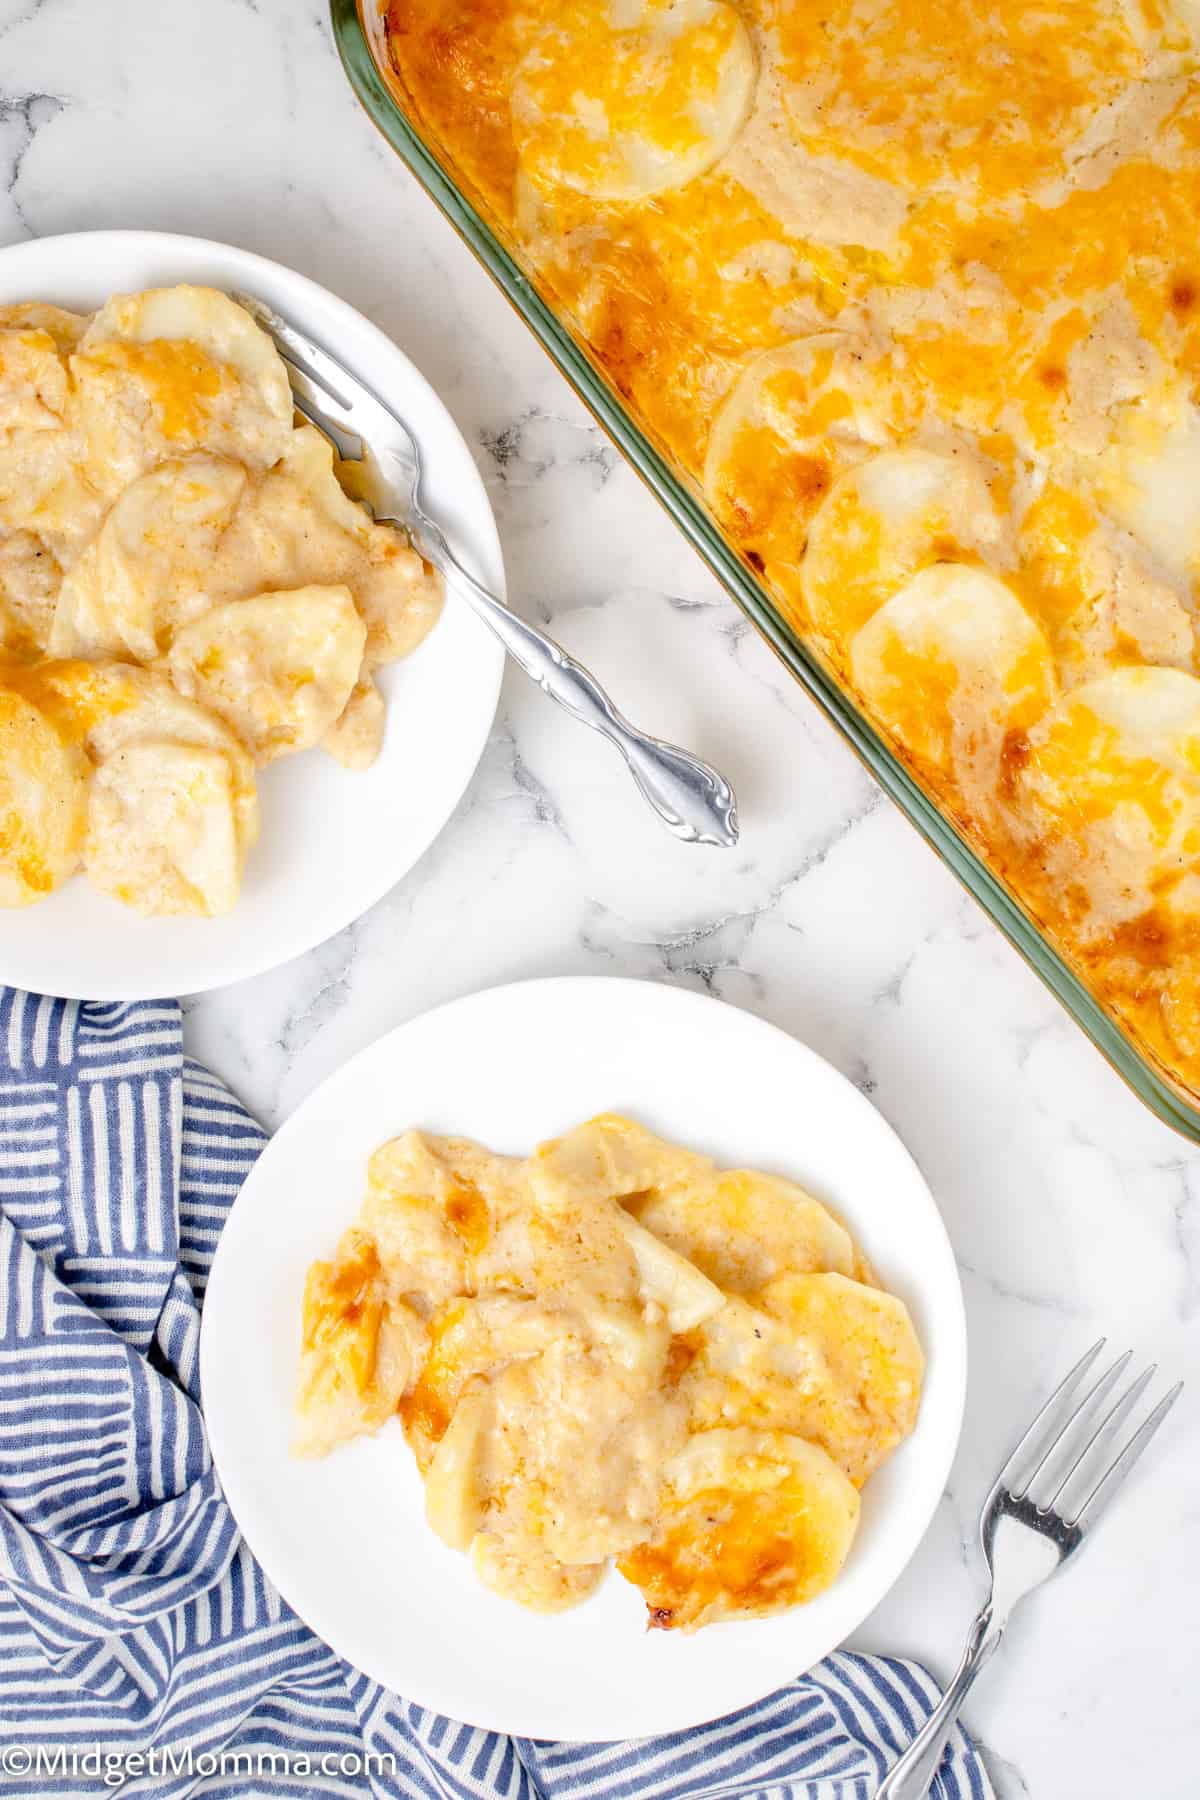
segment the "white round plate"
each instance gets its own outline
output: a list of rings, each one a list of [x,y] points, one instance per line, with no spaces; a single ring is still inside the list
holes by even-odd
[[[250,1548],[293,1609],[347,1661],[408,1699],[472,1724],[539,1738],[593,1741],[646,1736],[718,1718],[780,1687],[838,1645],[874,1607],[913,1555],[943,1490],[957,1443],[965,1394],[966,1344],[961,1291],[946,1231],[920,1172],[890,1127],[855,1088],[813,1052],[758,1018],[694,993],[635,980],[568,978],[515,984],[466,997],[409,1022],[357,1056],[313,1093],[271,1141],[235,1203],[219,1244],[203,1310],[200,1377],[212,1451],[226,1495]],[[422,1484],[398,1421],[315,1462],[289,1456],[304,1277],[311,1260],[329,1253],[358,1210],[370,1151],[407,1126],[474,1138],[497,1150],[519,1154],[606,1108],[627,1113],[655,1131],[725,1162],[792,1176],[842,1214],[886,1284],[908,1302],[929,1361],[917,1430],[866,1487],[859,1535],[838,1583],[808,1606],[765,1620],[716,1624],[691,1635],[647,1631],[642,1597],[615,1573],[579,1609],[547,1618],[491,1594],[425,1524]]]
[[[380,673],[389,708],[384,748],[371,770],[351,774],[317,751],[287,758],[261,772],[262,833],[249,858],[239,903],[229,915],[215,919],[145,919],[96,892],[80,876],[35,907],[0,912],[0,981],[63,997],[104,1000],[194,993],[261,973],[315,946],[358,917],[411,868],[449,818],[479,761],[494,715],[504,659],[499,644],[462,602],[451,596],[434,631],[411,657]],[[184,281],[255,293],[334,353],[406,419],[424,452],[430,508],[474,572],[503,592],[503,568],[494,519],[474,460],[444,405],[404,354],[361,314],[309,279],[262,257],[220,243],[147,231],[100,231],[33,240],[0,250],[0,305],[34,297],[89,311],[113,294]]]

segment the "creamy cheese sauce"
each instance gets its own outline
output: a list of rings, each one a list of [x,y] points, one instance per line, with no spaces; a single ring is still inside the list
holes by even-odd
[[[0,690],[5,728],[0,737],[0,904],[25,905],[43,898],[80,867],[99,890],[144,914],[225,914],[236,904],[245,857],[258,831],[253,767],[319,745],[348,769],[369,767],[383,743],[384,703],[373,673],[416,647],[439,616],[441,583],[397,530],[377,523],[341,486],[330,443],[309,425],[296,426],[288,374],[270,338],[224,293],[182,285],[112,298],[89,319],[37,302],[0,309]]]
[[[518,1162],[465,1142],[409,1132],[374,1153],[361,1215],[330,1261],[312,1265],[305,1293],[296,1449],[317,1455],[398,1415],[425,1478],[428,1522],[496,1591],[541,1611],[574,1605],[595,1588],[613,1558],[645,1595],[654,1626],[691,1628],[718,1618],[772,1611],[807,1599],[834,1580],[855,1535],[861,1484],[914,1425],[923,1375],[922,1354],[902,1302],[878,1288],[842,1224],[794,1183],[752,1171],[721,1171],[707,1158],[661,1141],[628,1120],[606,1114]]]
[[[1109,833],[1064,828],[1078,805],[1049,717],[1070,690],[1144,666],[1196,678],[1200,556],[1200,30],[1191,0],[738,0],[698,11],[665,0],[602,0],[567,12],[542,0],[389,0],[388,39],[399,97],[665,452],[703,491],[726,536],[773,589],[782,610],[877,721],[897,751],[1172,1078],[1199,1093],[1200,885],[1182,836],[1165,857],[1155,822],[1156,750],[1088,728],[1088,754],[1107,756],[1125,808]],[[606,159],[631,142],[654,145],[654,187],[606,182]],[[741,112],[727,83],[739,30],[754,48],[754,94]],[[959,470],[922,512],[917,462],[932,455]],[[905,458],[906,505],[879,500],[881,461]],[[907,587],[936,564],[958,569],[945,592]],[[969,578],[981,571],[1004,583],[1012,600]],[[537,61],[547,31],[558,46],[548,67]]]

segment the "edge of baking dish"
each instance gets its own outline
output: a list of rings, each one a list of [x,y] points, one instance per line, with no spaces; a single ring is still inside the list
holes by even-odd
[[[848,742],[875,779],[1134,1092],[1166,1123],[1191,1140],[1200,1142],[1200,1108],[1190,1103],[1100,1005],[1026,911],[924,791],[812,651],[792,629],[764,587],[730,547],[702,505],[630,415],[619,395],[545,300],[408,117],[380,68],[361,9],[376,0],[329,0],[335,42],[350,84],[371,120],[414,175],[544,347],[580,399],[619,448],[729,594]]]

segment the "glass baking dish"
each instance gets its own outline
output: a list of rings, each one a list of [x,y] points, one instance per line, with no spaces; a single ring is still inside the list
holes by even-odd
[[[449,161],[406,114],[402,85],[389,63],[381,0],[330,0],[335,40],[352,87],[372,120],[478,258],[583,401],[775,652],[845,737],[870,772],[1126,1082],[1161,1119],[1192,1140],[1200,1143],[1200,1103],[1103,1008],[1026,910],[907,769],[814,650],[797,635],[767,589],[725,539],[695,488],[658,450],[582,340],[540,294],[507,234],[457,177]]]

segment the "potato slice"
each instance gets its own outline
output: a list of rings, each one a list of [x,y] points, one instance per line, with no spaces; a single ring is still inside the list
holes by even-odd
[[[706,1431],[721,1426],[751,1426],[813,1437],[810,1400],[826,1388],[828,1371],[816,1345],[798,1337],[757,1305],[738,1296],[730,1296],[721,1312],[703,1324],[701,1328],[676,1341],[677,1390],[686,1407],[692,1431]]]
[[[422,1470],[428,1466],[435,1448],[448,1428],[462,1396],[473,1381],[492,1376],[512,1359],[534,1357],[556,1343],[577,1341],[569,1322],[535,1300],[509,1295],[492,1295],[483,1297],[456,1297],[438,1310],[430,1320],[428,1353],[401,1410],[407,1435]]]
[[[30,532],[18,531],[0,538],[0,646],[7,655],[36,658],[44,654],[48,644],[62,579],[62,572],[56,556],[41,538]]]
[[[227,760],[239,852],[249,851],[259,835],[259,803],[254,781],[254,764],[230,729],[212,713],[176,692],[164,675],[117,662],[69,662],[46,662],[28,678],[44,686],[56,685],[60,710],[73,717],[85,740],[87,755],[100,765],[132,743],[147,742],[173,743],[218,752]]]
[[[57,728],[55,721],[19,692],[0,686],[0,905],[14,907],[32,904],[60,886],[79,864],[84,832],[87,764],[78,746]]]
[[[30,301],[0,306],[0,331],[15,330],[33,330],[44,331],[51,337],[60,353],[65,354],[74,349],[88,326],[91,315],[82,315],[46,302]]]
[[[723,1171],[702,1180],[672,1184],[631,1199],[628,1204],[640,1222],[728,1293],[752,1294],[779,1272],[836,1269],[850,1274],[854,1266],[854,1248],[848,1233],[825,1207],[793,1182],[751,1171]]]
[[[150,663],[167,647],[175,630],[209,609],[206,583],[216,548],[247,486],[247,473],[239,463],[203,454],[166,462],[131,482],[112,506],[94,540],[87,546],[64,580],[49,642],[51,656],[124,657]]]
[[[1023,215],[1026,193],[1054,177],[1095,114],[1138,80],[1147,60],[1134,50],[1134,36],[1161,19],[1162,11],[1111,0],[1075,0],[1070,31],[1047,30],[1043,18],[1022,4],[957,8],[950,14],[897,7],[884,0],[827,0],[818,12],[789,0],[759,0],[755,8],[786,78],[780,83],[788,118],[788,147],[842,153],[892,181],[919,205],[946,191],[962,195],[959,205],[972,216],[985,195],[996,209]]]
[[[1200,850],[1200,680],[1171,668],[1131,667],[1116,671],[1070,691],[1030,734],[1028,758],[1020,776],[1019,797],[1041,840],[1045,868],[1057,894],[1080,895],[1096,929],[1104,930],[1141,913],[1195,869]]]
[[[855,1253],[847,1232],[827,1210],[795,1183],[753,1171],[719,1171],[712,1159],[662,1140],[632,1120],[606,1113],[539,1147],[531,1161],[532,1180],[539,1191],[552,1201],[555,1195],[617,1200],[661,1244],[693,1266],[703,1279],[730,1293],[752,1292],[775,1274],[788,1269],[839,1268],[852,1273]]]
[[[524,170],[540,182],[572,188],[607,201],[634,201],[685,184],[708,169],[734,142],[749,112],[757,68],[750,38],[736,8],[719,0],[634,0],[616,12],[605,0],[579,0],[568,10],[548,6],[527,32],[528,49],[513,75],[510,97],[513,134]]]
[[[74,559],[93,536],[104,513],[105,502],[82,473],[82,448],[74,431],[66,428],[59,430],[19,430],[0,434],[0,531],[32,533],[42,540],[64,564]]]
[[[831,1584],[845,1562],[857,1528],[860,1505],[858,1492],[823,1450],[793,1435],[742,1429],[698,1433],[667,1466],[659,1527],[651,1538],[619,1559],[618,1569],[643,1592],[653,1628],[690,1630],[721,1619],[756,1617],[809,1601]]]
[[[321,739],[321,747],[337,762],[348,770],[360,771],[371,766],[377,758],[384,741],[386,722],[386,711],[383,695],[373,678],[366,676],[358,681],[341,713]]]
[[[718,1311],[724,1303],[724,1294],[692,1262],[626,1213],[619,1212],[621,1228],[634,1255],[643,1297],[661,1308],[672,1334],[688,1332]]]
[[[215,916],[231,911],[239,893],[242,865],[230,764],[223,751],[145,738],[114,752],[92,776],[83,864],[93,885],[146,916],[185,914]]]
[[[1166,579],[1147,552],[1088,499],[1058,482],[1048,481],[1026,512],[1020,524],[1021,592],[1031,599],[1056,651],[1065,686],[1074,686],[1134,661],[1191,669],[1196,650],[1196,628],[1180,586]]]
[[[64,426],[69,386],[67,371],[54,338],[44,329],[27,326],[0,328],[0,432],[56,430]]]
[[[1146,397],[1121,413],[1115,439],[1101,455],[1097,486],[1108,508],[1168,574],[1187,584],[1200,584],[1200,510],[1195,499],[1200,487],[1200,406],[1180,392]]]
[[[378,1147],[370,1159],[362,1219],[373,1235],[394,1292],[421,1291],[432,1308],[460,1293],[481,1291],[486,1285],[478,1269],[493,1243],[497,1218],[514,1186],[520,1165],[517,1159],[496,1155],[466,1140],[440,1137],[410,1130]]]
[[[694,1432],[737,1426],[784,1431],[820,1445],[858,1488],[913,1428],[920,1393],[923,1357],[904,1306],[891,1295],[839,1273],[780,1275],[751,1304],[734,1296],[717,1315],[681,1341],[687,1352],[677,1387]]]
[[[0,346],[0,531],[35,533],[59,555],[75,554],[94,531],[103,511],[103,500],[82,473],[86,447],[72,421],[68,372],[59,343],[32,308],[0,309]]]
[[[804,1422],[794,1427],[823,1446],[856,1485],[860,1485],[915,1428],[924,1374],[924,1356],[906,1306],[896,1295],[832,1273],[781,1276],[764,1290],[760,1304],[797,1338],[819,1350],[827,1371],[827,1391],[806,1402]]]
[[[258,839],[259,813],[253,766],[236,738],[214,714],[178,694],[166,678],[157,672],[118,665],[101,665],[112,684],[112,710],[94,721],[88,733],[88,752],[101,763],[133,742],[156,739],[220,751],[230,765],[231,789],[238,840],[244,851]]]
[[[366,670],[411,653],[440,615],[442,584],[395,528],[375,524],[361,506],[345,493],[335,475],[330,444],[309,426],[291,434],[281,463],[253,483],[223,538],[207,575],[206,588],[212,602],[243,598],[267,590],[297,589],[310,585],[347,585],[367,628]]]
[[[983,464],[965,451],[954,456],[910,447],[883,452],[850,469],[837,481],[814,516],[801,571],[802,590],[809,617],[836,647],[844,649],[879,606],[923,568],[936,562],[965,561],[1000,547],[1005,529],[991,497]]]
[[[308,1273],[304,1292],[301,1359],[296,1398],[297,1429],[292,1448],[299,1455],[323,1455],[337,1443],[376,1429],[393,1416],[403,1394],[415,1379],[425,1352],[427,1334],[424,1324],[411,1309],[388,1297],[373,1241],[354,1227],[343,1236],[333,1261],[314,1263]]]
[[[647,1407],[645,1382],[591,1349],[579,1347],[563,1321],[559,1338],[538,1355],[513,1358],[491,1378],[498,1423],[489,1448],[489,1505],[487,1527],[515,1544],[544,1549],[567,1565],[595,1563],[607,1555],[632,1548],[646,1536],[658,1502],[661,1470],[685,1439],[686,1427],[682,1407]]]
[[[568,1565],[557,1560],[549,1551],[533,1549],[525,1543],[516,1548],[509,1540],[487,1530],[478,1533],[471,1546],[470,1561],[480,1581],[492,1591],[537,1612],[552,1614],[567,1610],[581,1603],[600,1585],[608,1571],[608,1562]]]
[[[222,717],[260,764],[315,745],[340,717],[357,682],[368,633],[346,586],[310,586],[226,603],[177,632],[166,662],[175,688]]]
[[[1004,743],[1011,733],[1025,734],[1053,703],[1057,685],[1052,655],[1044,633],[1007,585],[988,572],[956,563],[940,563],[924,569],[880,608],[851,642],[850,673],[856,687],[873,712],[925,769],[957,775],[964,793],[978,797],[992,795],[1000,778]]]
[[[668,1143],[634,1121],[617,1114],[601,1114],[557,1138],[539,1145],[531,1160],[531,1177],[539,1191],[553,1201],[556,1195],[581,1200],[622,1200],[650,1189],[686,1180],[703,1181],[716,1169],[711,1159]]]
[[[56,717],[77,734],[92,761],[102,766],[111,756],[137,742],[168,743],[220,752],[229,764],[230,788],[239,853],[244,854],[258,839],[260,820],[253,763],[233,733],[212,713],[177,693],[164,674],[128,665],[70,660],[43,664],[20,677],[27,691],[41,695]]]
[[[260,469],[270,468],[286,450],[293,426],[293,399],[286,371],[270,337],[230,297],[211,288],[182,285],[111,298],[92,318],[71,361],[81,425],[90,449],[89,469],[111,498],[152,465],[204,448]]]
[[[482,1525],[486,1507],[486,1485],[483,1471],[487,1452],[487,1437],[494,1424],[495,1406],[488,1384],[481,1382],[462,1394],[446,1432],[441,1438],[425,1473],[425,1507],[427,1520],[438,1537],[452,1549],[466,1551]]]
[[[897,404],[882,345],[865,336],[832,330],[813,333],[751,359],[723,403],[710,432],[703,477],[705,493],[716,517],[754,566],[768,575],[800,607],[800,570],[812,517],[840,474],[895,437]]]

